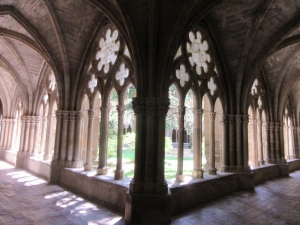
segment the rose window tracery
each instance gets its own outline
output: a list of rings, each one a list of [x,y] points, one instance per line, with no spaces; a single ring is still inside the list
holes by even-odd
[[[209,46],[206,40],[202,41],[202,37],[201,33],[197,30],[196,35],[192,32],[189,33],[189,38],[191,42],[191,43],[187,42],[187,52],[192,54],[192,56],[188,58],[190,62],[193,67],[196,63],[196,71],[198,75],[202,75],[202,71],[201,68],[203,68],[203,70],[206,74],[208,71],[208,63],[212,62],[211,61],[211,58],[208,52]]]
[[[109,63],[114,64],[117,58],[117,56],[116,52],[118,52],[120,47],[120,41],[117,41],[118,36],[118,32],[119,31],[115,30],[112,32],[109,28],[106,32],[105,39],[103,38],[100,39],[99,44],[100,49],[96,54],[96,60],[99,60],[97,67],[97,68],[100,72],[103,67],[104,67],[104,73],[108,72],[110,68],[110,67]]]

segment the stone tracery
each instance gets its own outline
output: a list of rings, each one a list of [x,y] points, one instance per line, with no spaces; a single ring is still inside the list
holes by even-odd
[[[100,49],[101,50],[97,51],[96,56],[95,55],[96,60],[99,60],[97,67],[97,68],[100,72],[101,71],[104,65],[104,73],[108,72],[110,68],[110,62],[112,65],[116,62],[117,56],[116,52],[119,51],[120,46],[120,42],[118,40],[117,42],[118,36],[118,31],[109,29],[106,32],[105,39],[103,38],[100,39],[99,44]]]

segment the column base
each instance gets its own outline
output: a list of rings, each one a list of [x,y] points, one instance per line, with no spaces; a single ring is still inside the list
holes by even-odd
[[[43,156],[43,160],[46,161],[47,161],[51,160],[51,155],[50,154],[46,154]]]
[[[193,178],[203,178],[203,172],[205,171],[201,170],[193,170],[192,175]]]
[[[126,224],[149,224],[165,225],[170,224],[171,220],[171,207],[172,209],[171,200],[171,195],[135,194],[128,194],[127,192],[125,202],[125,220]]]
[[[72,164],[73,162],[69,160],[70,161],[65,161],[65,167],[70,168],[72,168]]]
[[[115,175],[114,173],[114,179],[117,180],[122,180],[123,178],[124,171],[122,170],[116,170],[114,171]]]
[[[79,168],[83,167],[83,161],[81,160],[76,160],[78,161],[73,161],[72,164],[72,168]]]
[[[50,175],[49,182],[51,183],[58,184],[60,181],[61,171],[65,166],[65,161],[52,160],[51,163],[50,171]]]
[[[229,172],[229,167],[225,165],[221,165],[219,169],[220,169],[220,172]]]
[[[176,181],[179,182],[184,182],[185,178],[186,177],[182,174],[176,174]]]
[[[265,161],[264,160],[260,160],[259,163],[260,166],[265,165]]]
[[[86,163],[84,166],[84,171],[91,171],[92,169],[93,164],[91,163]]]
[[[108,168],[106,167],[102,167],[104,168],[97,168],[97,175],[107,175],[108,172]]]
[[[217,175],[217,169],[215,168],[209,168],[208,171],[209,174],[212,175]]]
[[[32,152],[31,154],[31,158],[32,157],[36,158],[40,155],[36,152]]]

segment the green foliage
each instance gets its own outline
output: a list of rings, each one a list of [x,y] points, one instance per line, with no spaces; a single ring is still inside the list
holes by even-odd
[[[135,147],[135,140],[136,136],[135,133],[131,132],[132,133],[126,133],[123,137],[123,147],[125,148],[134,149]]]
[[[172,144],[171,138],[167,137],[165,137],[165,152],[170,153],[171,153],[173,147]]]

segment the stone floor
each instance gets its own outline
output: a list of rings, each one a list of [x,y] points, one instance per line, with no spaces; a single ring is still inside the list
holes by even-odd
[[[118,213],[99,205],[94,204],[56,185],[51,185],[23,170],[18,169],[0,160],[0,224],[31,224],[46,225],[93,224],[124,225],[123,217]],[[300,224],[300,170],[290,174],[290,177],[273,180],[265,183],[256,187],[254,192],[241,192],[235,193],[201,205],[197,208],[173,217],[172,222],[173,225],[216,224]]]

